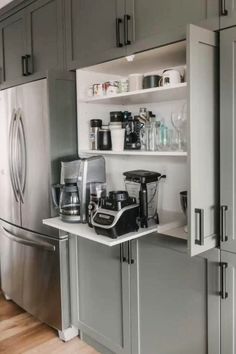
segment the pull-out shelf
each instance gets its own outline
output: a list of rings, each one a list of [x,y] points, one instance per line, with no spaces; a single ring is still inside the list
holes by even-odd
[[[187,238],[187,234],[177,234],[172,235],[171,230],[175,229],[184,225],[185,219],[183,214],[178,213],[171,211],[159,211],[160,224],[158,225],[154,224],[147,228],[141,228],[136,232],[129,233],[114,239],[101,235],[97,235],[95,231],[86,224],[72,223],[68,223],[64,222],[58,217],[43,220],[43,223],[47,225],[77,236],[108,246],[115,246],[128,241],[133,240],[138,238],[149,234],[156,233],[168,235],[168,230],[170,230],[170,236],[171,236],[183,239],[183,238]]]

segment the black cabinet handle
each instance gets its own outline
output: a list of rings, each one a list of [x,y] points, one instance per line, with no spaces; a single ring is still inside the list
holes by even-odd
[[[134,264],[134,260],[132,256],[132,241],[128,241],[128,263],[129,265]]]
[[[228,14],[228,10],[226,8],[225,0],[221,0],[221,16],[227,16]]]
[[[31,60],[31,55],[26,54],[28,55],[25,56],[26,66],[26,76],[30,75],[34,72],[32,70],[32,66],[30,62]]]
[[[21,58],[22,70],[22,74],[23,76],[27,76],[26,71],[26,56],[22,56]]]
[[[120,26],[122,22],[123,21],[119,18],[117,18],[116,21],[116,47],[121,48],[119,47],[123,47],[123,44],[121,43],[120,36]]]
[[[195,244],[197,244],[203,246],[204,244],[204,210],[202,209],[195,209],[195,213],[196,217],[198,214],[199,222],[199,238],[197,234],[197,238],[195,240]]]
[[[126,45],[130,45],[131,43],[131,41],[129,39],[129,29],[128,31],[129,25],[129,21],[131,20],[131,16],[127,14],[125,15],[124,16],[124,44]]]
[[[125,255],[124,244],[123,242],[121,245],[121,262],[125,263],[126,261],[127,263],[127,259]]]
[[[226,276],[226,269],[228,268],[228,264],[224,262],[222,262],[221,264],[220,262],[221,272],[221,290],[220,294],[222,299],[227,299],[228,297],[227,287]]]
[[[220,234],[221,238],[221,241],[224,242],[228,241],[228,238],[226,228],[226,213],[228,210],[228,206],[224,205],[222,205],[221,208],[220,223],[221,221],[221,230]]]

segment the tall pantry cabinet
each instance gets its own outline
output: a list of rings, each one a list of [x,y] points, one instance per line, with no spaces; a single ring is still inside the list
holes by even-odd
[[[236,26],[220,32],[220,98],[221,102],[220,115],[221,164],[221,258],[221,350],[222,354],[236,354],[235,344],[236,336],[236,314],[235,310],[236,294],[236,233],[235,203],[236,201],[236,162],[235,158],[236,146],[236,127],[235,123],[236,95],[236,60],[235,56],[236,50]]]

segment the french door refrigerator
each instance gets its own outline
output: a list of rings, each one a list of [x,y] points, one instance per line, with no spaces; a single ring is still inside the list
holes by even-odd
[[[76,127],[75,84],[74,75],[51,72],[45,79],[0,91],[0,236],[1,286],[4,294],[30,313],[63,333],[70,325],[70,314],[68,261],[68,237],[42,224],[42,219],[50,217],[55,215],[51,199],[51,184],[60,182],[60,160],[66,156],[76,154],[77,148]]]

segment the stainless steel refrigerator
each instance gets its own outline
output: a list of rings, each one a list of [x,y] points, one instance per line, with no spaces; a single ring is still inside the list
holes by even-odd
[[[75,81],[73,73],[66,73],[50,72],[47,78],[0,91],[0,249],[1,271],[1,286],[5,295],[27,311],[51,326],[63,332],[70,326],[69,275],[68,266],[68,236],[46,226],[42,224],[42,220],[55,215],[51,197],[51,185],[60,182],[60,160],[66,156],[77,154],[76,102]]]

